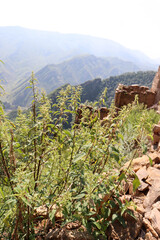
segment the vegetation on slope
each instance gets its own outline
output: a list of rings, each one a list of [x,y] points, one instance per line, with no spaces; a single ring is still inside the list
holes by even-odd
[[[87,81],[79,85],[82,87],[82,91],[81,100],[82,102],[89,101],[97,101],[104,90],[106,87],[108,90],[107,95],[108,99],[107,104],[110,105],[112,100],[114,99],[115,90],[117,87],[119,83],[126,84],[124,85],[138,84],[142,86],[143,85],[150,87],[151,87],[152,82],[156,72],[152,71],[142,72],[143,71],[139,71],[136,73],[125,73],[121,75],[117,76],[113,76],[108,78],[104,80],[102,80],[99,78],[93,80]],[[32,94],[31,91],[27,91],[26,87],[28,83],[26,80],[25,84],[20,84],[18,88],[16,88],[10,98],[12,99],[14,105],[19,106],[29,106],[31,102],[31,98]],[[52,92],[49,94],[49,98],[54,99],[55,99],[56,93],[61,87],[59,87],[56,91],[56,89]],[[41,82],[43,82],[42,78],[40,76]],[[63,89],[65,85],[61,85]],[[73,81],[70,82],[75,85]],[[47,86],[50,86],[49,82]],[[63,84],[62,82],[58,84]],[[51,101],[54,103],[54,100]],[[50,87],[51,91],[52,87]]]
[[[0,221],[0,237],[4,239],[34,239],[39,238],[35,231],[36,218],[35,213],[36,208],[40,206],[46,206],[48,210],[48,218],[52,221],[52,225],[55,226],[55,215],[57,208],[63,214],[61,226],[69,222],[77,220],[81,222],[96,239],[107,239],[106,234],[107,228],[111,223],[117,219],[124,225],[122,214],[126,211],[131,212],[127,210],[128,202],[122,203],[119,199],[122,180],[126,180],[127,172],[121,174],[113,169],[119,169],[125,161],[142,154],[147,148],[147,138],[141,133],[149,134],[150,127],[154,123],[158,121],[160,117],[152,110],[148,111],[142,106],[135,102],[127,107],[125,107],[120,111],[118,116],[115,116],[115,110],[113,105],[109,111],[108,120],[103,127],[100,122],[99,115],[95,116],[84,110],[81,123],[77,127],[74,123],[69,131],[63,128],[64,124],[67,120],[69,112],[74,117],[80,102],[81,88],[68,86],[60,91],[59,91],[52,115],[55,117],[51,119],[51,107],[50,102],[43,93],[40,98],[36,89],[36,81],[33,74],[29,85],[32,89],[33,95],[32,107],[30,113],[23,114],[19,108],[18,112],[18,116],[14,124],[6,118],[2,105],[0,109],[0,159],[1,163],[0,174],[0,206],[1,210]],[[134,190],[138,185],[139,181],[135,177],[134,186]],[[107,196],[107,200],[102,202],[103,196]],[[106,97],[103,95],[103,103]],[[116,212],[115,206],[119,207]]]
[[[156,72],[153,71],[149,71],[145,72],[140,71],[136,73],[127,73],[117,76],[113,76],[107,79],[103,80],[100,79],[100,78],[92,80],[93,81],[88,81],[80,85],[82,89],[81,100],[81,102],[92,102],[97,101],[104,90],[106,87],[107,89],[107,104],[109,107],[111,103],[114,98],[115,91],[119,83],[126,85],[139,84],[137,85],[151,87],[152,82]],[[60,88],[56,90],[49,94],[49,98],[51,99],[52,103],[54,103],[56,98],[57,93],[60,89]]]

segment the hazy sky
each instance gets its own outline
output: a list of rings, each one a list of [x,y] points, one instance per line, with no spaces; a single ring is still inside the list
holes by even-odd
[[[0,22],[0,26],[20,26],[29,28],[61,32],[66,33],[77,33],[84,34],[106,38],[116,41],[129,48],[140,50],[152,58],[160,58],[160,0],[1,0]]]

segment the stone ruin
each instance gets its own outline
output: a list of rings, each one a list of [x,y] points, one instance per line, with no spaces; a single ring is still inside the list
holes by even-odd
[[[107,117],[109,111],[108,108],[104,107],[101,107],[95,110],[94,110],[92,106],[90,106],[80,105],[77,111],[77,113],[75,117],[75,124],[80,124],[81,120],[83,116],[82,115],[82,111],[83,109],[88,110],[89,110],[89,117],[94,116],[94,117],[99,116],[100,120],[102,120]]]
[[[117,108],[121,108],[123,106],[133,102],[135,99],[135,97],[137,94],[139,103],[142,103],[148,107],[146,108],[149,108],[153,106],[158,104],[160,100],[160,65],[158,71],[156,74],[153,80],[152,86],[150,90],[148,87],[144,86],[135,85],[127,86],[120,84],[118,86],[115,93],[115,105]]]
[[[115,92],[115,105],[117,108],[121,108],[122,106],[127,105],[135,100],[137,94],[139,103],[142,103],[148,107],[146,108],[153,108],[158,111],[159,114],[160,112],[160,106],[157,105],[160,101],[160,65],[158,71],[156,74],[153,80],[151,89],[145,86],[133,85],[128,86],[121,84],[119,84]],[[76,124],[80,124],[82,117],[82,111],[83,107],[86,111],[87,108],[90,112],[90,116],[95,115],[93,116],[99,115],[101,121],[107,117],[109,111],[106,107],[102,107],[96,110],[95,110],[90,106],[80,105],[79,109],[77,110],[77,114],[75,118],[75,122]]]

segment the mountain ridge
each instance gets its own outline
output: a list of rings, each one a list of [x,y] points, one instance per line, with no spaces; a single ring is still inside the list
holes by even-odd
[[[47,65],[35,74],[35,77],[38,79],[39,87],[44,89],[48,93],[61,86],[68,83],[73,85],[80,84],[92,79],[99,78],[103,79],[112,76],[119,75],[127,71],[130,72],[140,71],[139,67],[131,62],[122,61],[121,59],[113,58],[98,58],[92,55],[86,55],[82,56],[76,57],[68,61],[62,62],[64,63]],[[13,104],[18,105],[18,103],[24,104],[28,102],[26,98],[28,95],[28,91],[24,89],[26,88],[28,84],[29,78],[24,81],[20,81],[15,87],[9,97]]]
[[[89,36],[85,35],[75,34],[68,34],[53,32],[36,30],[19,27],[15,27],[0,27],[0,46],[1,58],[5,63],[6,72],[8,71],[10,76],[14,76],[7,78],[5,75],[4,80],[11,85],[12,84],[27,77],[32,71],[36,72],[45,66],[49,64],[57,64],[64,61],[79,55],[94,55],[98,57],[117,57],[123,60],[127,61],[131,61],[141,67],[141,70],[153,70],[154,66],[151,59],[144,54],[127,48],[118,43],[112,40]],[[0,74],[4,73],[4,66],[3,69],[0,65]],[[157,69],[157,66],[154,67]]]

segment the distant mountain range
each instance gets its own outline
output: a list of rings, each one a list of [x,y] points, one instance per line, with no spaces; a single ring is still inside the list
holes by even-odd
[[[0,58],[6,64],[0,64],[0,79],[4,80],[3,84],[9,93],[9,97],[6,97],[7,101],[11,101],[15,104],[25,106],[28,102],[29,94],[25,94],[25,90],[26,83],[30,76],[32,71],[34,71],[40,83],[40,87],[42,87],[48,92],[66,83],[74,84],[79,84],[97,77],[105,78],[127,72],[142,70],[156,70],[157,66],[152,60],[142,53],[138,51],[131,50],[111,40],[76,34],[64,34],[55,32],[51,32],[27,29],[19,27],[0,27]]]
[[[111,103],[114,99],[115,91],[119,83],[126,85],[128,85],[137,84],[141,86],[145,85],[146,86],[151,87],[153,79],[156,73],[155,71],[148,71],[142,72],[144,71],[139,71],[136,73],[125,73],[118,76],[112,76],[108,78],[103,80],[99,78],[93,80],[87,81],[81,84],[80,85],[82,89],[81,100],[82,103],[85,103],[87,100],[87,104],[90,104],[90,102],[98,101],[101,95],[105,88],[107,88],[107,103],[109,107]],[[59,93],[62,88],[65,89],[68,85],[67,83],[51,92],[48,96],[51,101],[51,105],[57,102],[56,101],[56,100]],[[13,110],[8,115],[10,119],[14,119],[17,115],[17,110]],[[29,96],[25,98],[27,99],[26,100],[30,97]],[[28,90],[27,88],[28,92],[29,94],[29,88]]]
[[[81,84],[87,81],[87,80],[91,80],[97,78],[105,78],[111,76],[119,75],[125,72],[134,72],[140,70],[135,64],[131,62],[127,62],[116,58],[98,58],[92,55],[88,55],[90,56],[85,56],[77,57],[59,64],[55,65],[56,64],[48,65],[43,68],[35,74],[36,78],[37,78],[39,83],[39,87],[45,89],[47,93],[48,93],[61,86],[65,84],[70,84],[74,85]],[[32,100],[29,97],[31,94],[27,88],[29,79],[19,82],[16,87],[12,91],[9,96],[10,102],[16,105],[26,106]]]
[[[119,58],[126,61],[130,61],[134,63],[139,66],[149,69],[155,67],[152,65],[153,61],[142,53],[138,51],[131,50],[111,40],[98,38],[84,35],[72,34],[64,34],[55,32],[51,32],[35,30],[28,29],[20,27],[0,27],[0,57],[5,63],[6,72],[12,73],[12,80],[17,81],[30,75],[32,70],[36,72],[46,65],[51,64],[57,64],[74,57],[80,55],[94,55],[98,57],[114,57]],[[5,77],[6,82],[10,81],[10,78]],[[0,70],[0,74],[3,74],[4,68]]]

